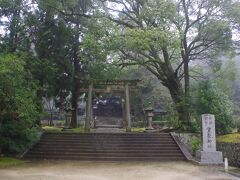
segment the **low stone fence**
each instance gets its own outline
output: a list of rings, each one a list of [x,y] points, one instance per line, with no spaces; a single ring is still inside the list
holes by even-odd
[[[197,140],[198,139],[200,139],[199,136],[199,134],[193,133],[175,133],[178,137],[180,141],[184,144],[185,144],[186,147],[190,153],[194,156],[195,156],[195,151],[198,150],[199,147],[196,147],[196,149],[193,149],[193,142]],[[200,144],[200,140],[199,141],[199,146]]]
[[[222,151],[223,153],[223,157],[229,158],[228,159],[229,165],[237,167],[240,167],[240,143],[231,143],[221,142],[217,142],[217,149],[218,151]]]

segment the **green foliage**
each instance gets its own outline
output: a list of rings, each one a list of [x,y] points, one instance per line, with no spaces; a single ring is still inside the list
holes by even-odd
[[[35,142],[37,142],[38,138],[37,134],[38,130],[37,128],[29,127],[28,128],[26,124],[24,124],[24,120],[21,120],[21,122],[13,120],[4,120],[3,123],[2,127],[0,131],[1,137],[2,137],[0,141],[0,146],[3,147],[3,151],[6,152],[22,152],[28,148]]]
[[[124,38],[124,42],[123,46],[128,49],[134,51],[139,52],[143,51],[150,50],[151,47],[156,47],[154,48],[160,49],[164,47],[176,47],[174,48],[180,47],[180,43],[179,45],[178,40],[173,33],[169,32],[171,31],[162,30],[159,28],[153,28],[137,29],[133,29],[128,28],[126,31]]]
[[[240,12],[240,2],[238,1],[229,1],[232,3],[227,3],[225,4],[223,10],[224,8],[224,12],[226,16],[230,19],[233,24],[234,22],[234,24],[233,28],[236,29],[238,29],[239,31],[240,27],[240,18],[239,20]]]
[[[157,0],[153,1],[151,0],[145,2],[146,4],[143,8],[141,12],[140,13],[140,17],[145,20],[149,19],[153,17],[157,19],[156,20],[160,23],[164,23],[167,24],[168,19],[169,20],[172,20],[176,14],[176,8],[175,4],[171,1]],[[160,7],[162,8],[159,8]]]
[[[10,129],[12,134],[18,134],[13,130],[21,131],[23,140],[30,141],[25,133],[31,133],[41,110],[41,101],[43,96],[58,101],[58,106],[62,106],[67,95],[72,94],[72,106],[79,96],[78,90],[80,86],[78,78],[107,79],[114,79],[121,74],[121,69],[116,64],[120,62],[124,67],[128,65],[142,65],[156,77],[154,80],[145,78],[140,86],[140,95],[142,99],[134,101],[142,108],[147,103],[164,102],[168,104],[172,103],[169,96],[169,91],[180,115],[187,101],[182,99],[184,92],[180,81],[184,77],[182,60],[186,62],[193,60],[187,58],[205,59],[205,54],[212,54],[227,49],[231,44],[231,35],[230,23],[224,18],[219,21],[220,9],[224,1],[215,0],[203,1],[189,1],[187,13],[183,7],[183,1],[149,0],[116,1],[116,5],[119,3],[123,10],[116,9],[117,14],[106,13],[108,17],[102,18],[104,8],[99,6],[99,2],[88,0],[39,0],[34,2],[34,6],[26,0],[0,0],[0,17],[9,17],[0,19],[2,27],[7,31],[0,37],[0,49],[8,55],[1,55],[0,70],[0,103],[2,133],[7,133],[6,127]],[[172,126],[179,126],[175,108],[169,117]],[[238,8],[230,8],[235,11],[226,13],[232,19],[238,20]],[[203,94],[198,94],[207,98],[199,103],[202,107],[206,107],[210,98]],[[214,74],[221,69],[221,62],[213,70]],[[217,82],[218,86],[222,86],[226,83],[222,78]],[[226,117],[219,113],[221,123],[225,121]],[[13,149],[23,149],[11,142]],[[220,112],[219,108],[212,108],[212,112],[216,113]],[[234,71],[227,71],[231,77],[235,76]],[[17,52],[25,54],[26,56],[13,55]],[[160,83],[167,88],[162,89]],[[188,46],[185,50],[183,44]],[[11,140],[16,136],[11,135]],[[187,27],[188,21],[191,26]],[[111,23],[110,19],[115,19]],[[115,63],[115,59],[120,60]],[[225,127],[229,125],[221,124]],[[221,71],[221,75],[225,73]]]
[[[229,23],[228,21],[218,20],[211,20],[206,24],[205,24],[203,28],[201,30],[202,36],[203,38],[209,40],[207,41],[211,41],[215,40],[217,44],[219,44],[220,49],[225,50],[222,48],[229,48],[231,44],[232,33],[230,27]]]
[[[174,102],[174,106],[179,118],[182,122],[183,129],[188,129],[189,123],[190,106],[188,94],[191,84],[188,83],[190,78],[188,74],[192,66],[188,65],[191,61],[198,65],[198,61],[203,59],[209,62],[212,57],[210,55],[229,50],[231,46],[232,30],[229,21],[222,18],[220,21],[219,17],[222,15],[221,8],[225,1],[214,0],[206,1],[166,1],[162,0],[156,1],[152,0],[140,1],[135,0],[133,1],[114,1],[116,6],[107,6],[111,11],[107,12],[109,17],[120,27],[113,37],[117,51],[119,50],[119,56],[120,62],[124,67],[132,65],[138,65],[143,66],[157,78],[169,91]],[[115,7],[122,6],[121,10]],[[118,15],[113,14],[114,10]],[[181,124],[175,121],[175,124]],[[185,79],[185,87],[183,84]],[[137,6],[132,6],[132,3]]]
[[[196,138],[193,138],[191,142],[191,146],[193,154],[195,154],[197,150],[199,150],[201,147],[201,142],[200,138],[194,137]]]
[[[6,54],[8,55],[1,54],[0,57],[0,122],[0,133],[1,137],[0,141],[0,145],[4,150],[16,152],[20,152],[24,150],[26,146],[30,146],[32,142],[36,140],[37,138],[36,134],[37,130],[35,127],[36,121],[39,116],[38,107],[35,101],[36,97],[36,86],[31,79],[31,75],[24,70],[25,61],[24,57]]]
[[[111,49],[112,49],[111,45],[112,45],[109,41],[108,33],[111,29],[111,25],[108,20],[107,22],[105,19],[97,19],[91,18],[87,26],[88,27],[88,31],[84,34],[81,47],[82,48],[82,52],[80,52],[79,56],[81,60],[81,61],[86,67],[86,69],[88,73],[88,77],[92,79],[114,79],[118,76],[120,75],[120,70],[118,66],[111,60],[113,59],[108,58],[110,48]]]
[[[233,125],[233,117],[232,119],[233,107],[232,103],[229,98],[229,97],[213,84],[211,82],[207,81],[205,82],[200,82],[198,89],[197,96],[197,107],[196,107],[198,115],[210,113],[210,114],[214,114],[216,119],[216,132],[219,134],[224,134],[230,132]]]
[[[169,127],[173,127],[174,129],[178,129],[180,127],[180,123],[181,123],[179,120],[178,115],[174,107],[173,106],[169,106],[167,110],[166,120]]]
[[[227,94],[227,95],[232,96],[234,92],[233,91],[231,81],[232,83],[235,79],[236,81],[237,73],[238,71],[236,62],[232,60],[227,59],[227,62],[223,63],[222,64],[219,68],[220,69],[216,70],[216,66],[214,64],[211,68],[213,69],[213,73],[214,72],[216,77],[213,81],[217,87]]]

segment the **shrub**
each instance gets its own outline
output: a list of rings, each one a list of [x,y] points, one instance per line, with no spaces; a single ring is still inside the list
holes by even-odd
[[[37,128],[33,128],[27,127],[24,125],[23,125],[21,121],[18,122],[14,120],[8,120],[4,122],[3,121],[3,125],[0,131],[1,137],[0,141],[0,145],[3,147],[3,151],[9,153],[22,152],[27,148],[29,148],[32,144],[38,140],[37,132],[38,132]]]
[[[193,140],[192,138],[191,145],[191,146],[193,154],[195,154],[197,150],[199,150],[201,146],[201,142],[200,138],[194,138]]]
[[[36,84],[29,80],[31,79],[31,75],[24,69],[25,62],[24,58],[18,57],[14,55],[0,55],[0,138],[0,149],[10,152],[21,152],[34,141],[37,137],[36,121],[39,117],[38,106],[36,103]]]
[[[199,118],[201,114],[207,114],[205,113],[213,114],[215,115],[216,123],[216,132],[219,134],[223,134],[230,133],[233,126],[233,116],[232,118],[233,110],[233,105],[229,97],[212,83],[208,81],[200,82],[197,94],[197,98],[196,107]]]

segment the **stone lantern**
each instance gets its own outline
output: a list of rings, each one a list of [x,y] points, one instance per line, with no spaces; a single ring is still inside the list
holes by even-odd
[[[70,125],[72,117],[72,109],[70,108],[68,109],[66,109],[65,112],[65,128],[70,128]]]
[[[152,126],[152,119],[154,115],[153,111],[155,110],[151,107],[149,107],[145,109],[145,112],[147,119],[148,124],[146,130],[154,130],[154,128]]]
[[[68,102],[67,102],[65,110],[65,128],[63,129],[68,128],[66,129],[70,128],[71,121],[72,117],[72,113],[73,109],[71,108],[71,104]]]

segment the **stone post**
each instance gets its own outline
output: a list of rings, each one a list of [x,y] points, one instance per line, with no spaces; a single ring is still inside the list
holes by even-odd
[[[127,132],[131,132],[131,123],[130,108],[130,102],[129,98],[130,100],[129,93],[129,85],[127,82],[125,85],[125,111],[127,126],[126,130]]]
[[[91,84],[89,85],[88,96],[87,104],[86,115],[85,126],[85,130],[86,132],[90,132],[90,125],[92,114],[91,116],[92,102],[92,95],[93,85]]]
[[[215,116],[211,114],[204,114],[201,116],[202,130],[202,150],[197,152],[197,157],[201,165],[202,164],[222,164],[223,162],[223,157],[222,152],[216,151],[216,142],[215,123]]]

